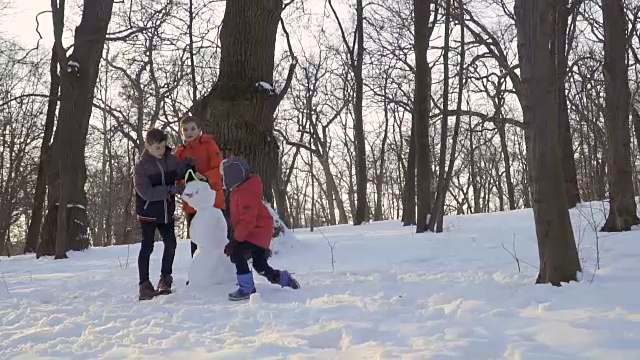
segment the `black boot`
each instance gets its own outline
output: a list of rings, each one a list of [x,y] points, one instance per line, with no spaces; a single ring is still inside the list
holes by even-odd
[[[171,275],[164,275],[163,277],[162,275],[158,284],[158,289],[157,291],[158,295],[167,295],[172,293],[172,282],[173,280]]]
[[[150,281],[145,281],[145,282],[139,285],[139,299],[140,301],[153,299],[154,297],[158,295],[157,292],[154,287]]]

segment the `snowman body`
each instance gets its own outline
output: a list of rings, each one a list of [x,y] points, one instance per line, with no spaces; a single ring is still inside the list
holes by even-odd
[[[197,250],[194,255],[188,273],[189,287],[202,288],[214,285],[235,285],[235,268],[228,258],[224,253],[224,248],[228,242],[227,237],[227,224],[221,210],[214,207],[216,192],[210,188],[208,182],[196,181],[190,181],[186,186],[182,196],[185,201],[197,211],[190,225],[190,240],[197,245]]]

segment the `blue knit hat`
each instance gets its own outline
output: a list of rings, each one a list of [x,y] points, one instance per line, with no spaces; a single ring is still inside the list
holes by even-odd
[[[223,179],[223,185],[225,189],[231,189],[235,186],[239,185],[247,180],[251,174],[251,170],[247,162],[243,158],[236,156],[231,156],[223,161],[221,165],[221,172]]]

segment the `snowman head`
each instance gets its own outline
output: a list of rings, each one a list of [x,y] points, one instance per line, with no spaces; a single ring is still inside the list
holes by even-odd
[[[190,181],[186,184],[185,189],[182,195],[183,200],[185,201],[192,207],[198,211],[203,210],[207,208],[213,208],[215,201],[216,196],[216,192],[212,189],[210,187],[208,183],[203,181],[195,180],[194,181]]]

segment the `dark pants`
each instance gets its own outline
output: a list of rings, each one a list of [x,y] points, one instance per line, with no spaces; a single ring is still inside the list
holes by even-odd
[[[252,259],[252,266],[260,275],[266,277],[271,282],[277,282],[279,277],[279,272],[271,267],[268,263],[268,250],[248,242],[240,242],[230,257],[231,261],[235,264],[237,276],[249,273],[250,271],[246,254],[250,254],[250,258]]]
[[[176,246],[177,246],[174,224],[161,224],[153,222],[140,222],[142,233],[142,241],[138,259],[138,263],[140,284],[149,280],[149,267],[150,257],[154,249],[155,231],[158,230],[162,238],[164,245],[164,250],[162,258],[161,276],[172,275],[172,267],[175,255]]]
[[[233,239],[233,230],[230,224],[229,214],[228,210],[224,209],[220,211],[222,211],[224,217],[227,224],[227,237],[229,240]],[[192,221],[195,216],[196,212],[191,214],[187,213],[187,237],[190,238],[190,226]],[[195,243],[191,242],[191,257],[193,258],[194,254],[197,249],[197,245]]]

